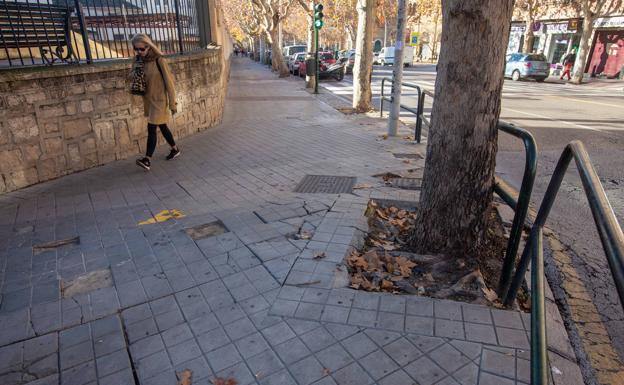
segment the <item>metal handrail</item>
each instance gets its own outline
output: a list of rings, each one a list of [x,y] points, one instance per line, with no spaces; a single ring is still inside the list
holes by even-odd
[[[415,84],[406,82],[401,82],[401,86],[416,89],[418,93],[418,101],[417,108],[415,109],[399,103],[400,108],[412,113],[412,114],[416,115],[415,140],[419,143],[421,142],[420,133],[420,121],[421,107],[420,109],[421,104],[422,94],[421,87]],[[383,117],[384,100],[390,103],[393,103],[393,98],[384,95],[385,83],[388,80],[394,88],[394,79],[387,77],[383,77],[381,84],[381,98],[380,113],[380,117]]]
[[[498,129],[504,132],[519,138],[523,141],[525,148],[525,167],[520,191],[517,200],[511,195],[503,182],[497,178],[494,186],[494,190],[515,212],[509,239],[501,272],[501,276],[499,282],[499,296],[503,297],[508,290],[513,273],[515,261],[521,238],[523,226],[526,219],[535,178],[537,166],[537,148],[535,140],[529,131],[505,122],[499,121],[498,125]]]
[[[544,385],[548,383],[546,344],[546,327],[544,283],[543,238],[543,228],[553,205],[570,162],[574,158],[582,183],[618,293],[623,309],[624,307],[624,235],[585,148],[581,141],[572,141],[567,145],[560,158],[552,176],[537,215],[510,288],[504,301],[504,305],[510,305],[515,299],[518,291],[524,279],[529,262],[532,262],[531,281],[531,295],[532,299],[531,320],[531,385]]]

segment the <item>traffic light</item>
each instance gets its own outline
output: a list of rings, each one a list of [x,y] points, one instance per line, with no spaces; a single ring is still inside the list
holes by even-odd
[[[314,8],[315,13],[314,14],[314,26],[317,30],[322,28],[324,24],[323,19],[324,15],[322,11],[323,9],[323,5],[321,4],[316,4]]]

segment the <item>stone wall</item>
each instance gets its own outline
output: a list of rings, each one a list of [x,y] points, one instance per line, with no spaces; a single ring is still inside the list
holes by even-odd
[[[77,66],[60,66],[0,71],[0,193],[6,192],[113,161],[137,155],[145,151],[147,132],[141,97],[128,94],[126,84],[131,62],[125,60]],[[171,126],[175,137],[181,138],[221,123],[229,70],[229,59],[225,60],[221,47],[214,46],[196,53],[168,57],[176,81],[178,112]]]

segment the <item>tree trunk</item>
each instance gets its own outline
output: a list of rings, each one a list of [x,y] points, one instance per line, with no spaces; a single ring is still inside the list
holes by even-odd
[[[583,80],[583,77],[587,59],[589,52],[589,47],[590,41],[593,31],[593,24],[596,16],[588,15],[586,14],[584,18],[583,25],[583,29],[580,42],[578,51],[576,53],[576,61],[575,61],[572,79],[572,83],[581,84]]]
[[[423,179],[418,221],[411,239],[412,245],[417,252],[443,253],[464,258],[475,258],[486,239],[493,189],[495,162],[497,150],[497,124],[500,112],[505,55],[514,0],[499,0],[494,8],[489,0],[447,0],[442,2],[442,42],[432,115],[432,125],[428,135],[426,166]]]
[[[272,52],[271,56],[272,62],[272,66],[273,70],[279,73],[280,78],[289,77],[289,71],[281,51],[279,48],[277,43],[279,36],[278,28],[276,27],[270,31],[272,47]]]
[[[374,20],[375,14],[376,0],[357,0],[358,26],[356,41],[356,54],[353,72],[354,76],[353,103],[353,107],[356,111],[361,112],[369,111],[373,108],[372,103],[372,94],[371,83],[373,52],[372,39],[375,26]]]
[[[526,53],[531,53],[534,41],[533,23],[533,19],[529,17],[526,22],[526,28],[524,37],[523,48],[523,52]]]

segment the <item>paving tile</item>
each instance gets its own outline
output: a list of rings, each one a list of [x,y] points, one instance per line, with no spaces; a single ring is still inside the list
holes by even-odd
[[[371,353],[377,349],[377,345],[363,332],[359,332],[350,337],[347,338],[342,341],[342,344],[349,352],[355,359],[359,359]]]
[[[310,356],[302,360],[289,366],[289,370],[298,383],[302,385],[307,385],[312,383],[318,380],[326,375],[325,371],[323,367],[314,356]]]
[[[430,385],[436,383],[444,378],[447,374],[444,370],[437,365],[430,359],[424,356],[404,367],[404,370],[421,385]]]
[[[222,370],[217,373],[217,377],[224,378],[233,378],[237,380],[239,385],[246,385],[250,384],[255,383],[255,377],[250,371],[247,366],[244,362],[240,362],[232,366]],[[205,385],[211,384],[212,385],[212,381]]]
[[[376,325],[380,328],[403,332],[405,325],[405,315],[401,313],[394,313],[384,312],[380,311],[377,316],[377,321]]]
[[[509,355],[491,350],[487,349],[484,349],[482,354],[481,369],[490,373],[511,378],[515,378],[516,359],[513,355]]]
[[[520,314],[518,312],[496,309],[492,309],[492,314],[495,326],[499,327],[510,328],[518,329],[523,330],[524,328]]]
[[[349,315],[350,309],[345,307],[329,305],[326,305],[323,309],[321,320],[323,321],[339,323],[346,323]]]
[[[151,378],[164,372],[173,368],[172,367],[169,357],[166,352],[163,350],[148,356],[142,358],[137,360],[136,365],[137,371],[140,378],[145,380]],[[135,360],[134,354],[132,359]]]
[[[265,338],[270,344],[274,346],[279,344],[296,336],[295,334],[285,322],[281,321],[281,322],[262,330],[261,332]]]
[[[435,319],[435,336],[442,337],[458,339],[464,339],[465,335],[463,326],[463,322],[443,319]]]
[[[192,370],[193,375],[193,379],[195,383],[201,382],[202,379],[206,380],[213,377],[213,373],[207,361],[202,355],[191,360],[184,362],[180,364],[175,367],[176,372],[180,372],[186,369]]]
[[[62,371],[61,376],[61,385],[82,385],[95,383],[96,379],[97,379],[95,365],[95,361],[89,361],[73,367],[69,369]]]
[[[334,372],[343,367],[344,367],[354,361],[347,351],[339,344],[335,344],[318,352],[315,355],[318,360],[324,368],[329,369],[330,372]]]
[[[456,371],[453,376],[460,384],[465,385],[477,385],[479,376],[479,368],[475,363],[471,363]]]
[[[448,373],[452,373],[463,366],[470,362],[469,358],[449,344],[445,344],[428,353],[429,357]]]
[[[406,339],[403,337],[385,346],[383,349],[389,356],[401,366],[404,366],[422,356],[422,353],[412,344]]]
[[[315,320],[320,320],[322,315],[323,309],[323,305],[319,304],[312,303],[300,302],[295,313],[295,317],[306,319]]]
[[[368,327],[376,327],[377,312],[373,310],[366,310],[362,309],[352,308],[349,315],[348,323],[352,325]]]
[[[97,372],[99,377],[104,377],[121,370],[128,369],[131,367],[130,362],[127,351],[125,350],[119,350],[104,356],[98,357],[96,360],[97,368]]]
[[[323,327],[319,327],[300,336],[301,339],[312,352],[316,352],[327,347],[338,341]]]
[[[224,328],[230,339],[234,341],[253,333],[257,331],[253,323],[247,318],[243,318],[230,323],[225,325]]]
[[[214,371],[218,372],[231,366],[241,361],[242,359],[233,344],[229,344],[222,347],[212,351],[206,354],[207,359]]]
[[[269,346],[262,336],[259,332],[255,332],[235,342],[236,347],[243,357],[245,359],[258,354],[269,349]]]
[[[513,385],[514,381],[513,380],[498,376],[488,373],[483,373],[483,371],[480,375],[479,385]]]
[[[261,380],[270,375],[285,368],[284,366],[280,361],[277,355],[273,351],[269,350],[264,351],[246,360],[247,364],[258,380]]]
[[[134,360],[138,360],[144,357],[146,357],[160,351],[164,351],[165,347],[160,335],[154,335],[149,337],[145,338],[134,343],[130,347],[131,354]]]
[[[373,379],[367,374],[361,366],[354,362],[348,366],[339,370],[335,373],[332,376],[338,385],[368,385],[374,383]]]
[[[201,349],[195,341],[196,340],[188,340],[167,348],[167,352],[174,366],[180,365],[181,363],[192,360],[202,355]]]
[[[183,323],[167,330],[161,333],[161,336],[166,347],[170,347],[193,338],[193,334],[188,324],[187,323]]]
[[[433,317],[433,305],[434,301],[428,298],[408,298],[406,305],[406,313],[410,315],[428,317]]]
[[[379,382],[380,385],[395,385],[399,384],[406,385],[419,385],[415,381],[410,378],[404,370],[399,370],[385,377],[381,380]]]
[[[275,346],[274,347],[275,352],[279,355],[283,362],[287,364],[287,365],[293,363],[302,359],[308,356],[312,353],[308,347],[298,338],[294,338],[284,342]]]
[[[367,371],[373,378],[373,379],[378,380],[390,374],[400,367],[393,361],[391,357],[381,350],[379,349],[364,357],[358,360],[359,364],[364,367]]]
[[[501,346],[511,347],[516,348],[530,350],[529,339],[528,341],[527,333],[522,329],[510,329],[498,327],[496,329],[496,335],[498,336],[498,340]]]
[[[63,370],[67,369],[94,359],[94,355],[92,343],[90,340],[65,348],[61,347],[60,354],[60,368]]]
[[[477,359],[481,354],[482,349],[482,345],[478,343],[457,340],[453,340],[449,342],[452,345],[470,359],[473,360]]]
[[[464,326],[465,326],[466,338],[467,340],[476,342],[492,344],[496,344],[496,334],[494,328],[490,325],[481,324],[465,323]]]
[[[207,353],[230,343],[229,339],[223,328],[219,327],[206,333],[197,336],[197,340],[203,352]]]
[[[324,325],[329,332],[336,338],[339,340],[342,340],[351,336],[361,331],[361,328],[356,326],[330,323],[325,323]]]

